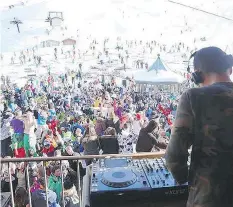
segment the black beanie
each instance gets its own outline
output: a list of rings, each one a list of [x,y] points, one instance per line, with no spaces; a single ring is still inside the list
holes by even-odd
[[[65,190],[67,190],[71,189],[74,185],[70,177],[69,176],[64,179],[64,184],[63,185]]]
[[[233,64],[233,57],[232,55],[228,55],[219,48],[215,47],[206,47],[208,48],[204,48],[196,52],[196,53],[194,56],[194,68],[195,70],[199,70],[206,73],[212,73],[210,72],[217,73],[223,73],[227,71],[227,69],[232,68]]]

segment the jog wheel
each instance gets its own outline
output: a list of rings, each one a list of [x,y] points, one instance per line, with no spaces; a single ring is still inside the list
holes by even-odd
[[[137,181],[137,177],[131,170],[124,168],[113,168],[108,171],[104,172],[103,176],[101,180],[102,183],[110,187],[117,188],[122,188],[127,187],[133,184]]]

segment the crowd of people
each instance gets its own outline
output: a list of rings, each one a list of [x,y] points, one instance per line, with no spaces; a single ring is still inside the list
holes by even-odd
[[[169,141],[180,93],[160,90],[156,92],[151,91],[137,92],[133,77],[129,78],[129,84],[120,86],[116,82],[113,73],[110,80],[106,81],[100,77],[94,77],[90,79],[83,74],[83,64],[79,61],[77,71],[70,70],[57,74],[52,73],[50,66],[47,66],[47,72],[28,79],[26,84],[22,87],[12,83],[9,76],[2,76],[2,93],[0,106],[1,118],[1,158],[18,157],[42,157],[109,154],[122,154],[159,151],[165,149]],[[45,189],[45,174],[48,178],[49,200],[50,205],[59,206],[63,196],[66,201],[66,207],[79,206],[78,188],[76,174],[78,165],[82,177],[85,173],[85,168],[92,163],[92,158],[81,162],[70,161],[59,163],[47,161],[46,170],[41,163],[27,163],[10,164],[10,173],[7,165],[3,164],[1,170],[1,192],[10,192],[9,176],[12,177],[13,190],[15,194],[16,207],[27,207],[28,201],[27,192],[31,193],[33,207],[41,206],[46,202]],[[110,38],[105,38],[103,46],[103,51],[98,49],[101,43],[88,36],[90,44],[88,51],[82,52],[74,46],[70,48],[56,47],[52,50],[52,59],[58,61],[71,59],[73,63],[78,59],[85,59],[84,55],[89,54],[102,65],[107,64],[113,64],[114,60],[120,65],[124,65],[124,69],[130,65],[130,59],[133,68],[148,70],[148,60],[139,58],[136,54],[140,53],[144,56],[150,56],[154,53],[173,53],[177,52],[185,54],[191,50],[182,42],[170,46],[154,41],[146,41],[127,40],[123,42],[119,37],[112,53]],[[18,64],[22,65],[33,64],[37,67],[44,64],[44,59],[39,54],[40,47],[36,46],[11,56],[11,65]],[[190,81],[183,84],[182,91],[190,85]],[[1,61],[6,63],[6,58],[1,54]],[[30,182],[28,187],[26,176],[28,176]],[[64,178],[64,183],[61,182],[61,174]],[[60,194],[64,188],[64,196]],[[27,166],[29,170],[29,175],[27,175]]]
[[[118,87],[113,78],[111,83],[101,83],[98,79],[90,81],[80,79],[80,73],[68,72],[56,78],[51,77],[50,73],[42,77],[28,80],[24,87],[20,88],[15,84],[6,84],[2,86],[1,109],[1,156],[6,158],[13,157],[17,158],[42,156],[49,157],[65,155],[71,156],[76,155],[87,155],[110,154],[157,151],[166,148],[169,139],[171,128],[175,113],[179,94],[174,94],[162,91],[153,95],[146,93],[136,93],[134,90],[134,82],[132,79],[129,87]],[[69,202],[75,204],[79,205],[79,201],[77,191],[77,180],[76,175],[78,162],[71,161],[60,164],[55,162],[49,162],[46,167],[46,172],[44,172],[42,165],[37,163],[29,163],[30,167],[30,187],[26,181],[26,163],[11,164],[10,168],[11,172],[13,188],[15,193],[16,206],[24,206],[28,200],[23,200],[21,195],[28,190],[32,196],[33,207],[40,206],[40,202],[46,202],[44,187],[44,174],[48,175],[49,202],[58,205],[61,201],[61,191],[62,187],[61,178],[63,172],[64,182],[65,199],[68,200],[66,207],[70,206]],[[10,192],[8,166],[3,163],[1,173],[1,192]],[[82,175],[84,175],[86,166],[92,163],[92,159],[79,163]],[[16,199],[19,198],[20,202]]]
[[[8,72],[1,76],[0,114],[1,118],[1,158],[48,157],[95,155],[104,154],[125,154],[145,152],[167,151],[165,158],[167,166],[178,184],[189,182],[189,197],[187,206],[233,206],[232,201],[233,184],[232,177],[232,87],[230,77],[232,73],[233,57],[215,48],[209,48],[193,53],[200,42],[206,41],[206,37],[192,39],[193,43],[188,45],[180,41],[171,45],[153,40],[147,41],[133,39],[129,40],[123,40],[119,37],[112,47],[110,38],[105,38],[103,42],[97,40],[91,36],[85,38],[88,42],[84,50],[75,46],[56,46],[49,48],[44,48],[46,43],[10,55],[0,54],[1,64],[13,68],[25,67],[38,69],[47,67],[48,73],[38,75],[34,78],[29,78],[23,87],[12,83]],[[86,172],[86,167],[92,164],[93,158],[82,160],[70,160],[38,162],[3,163],[0,168],[1,182],[1,193],[13,191],[15,207],[41,207],[45,206],[54,207],[80,207],[80,183],[77,174],[78,170],[82,180]],[[196,84],[205,87],[180,94],[186,89],[195,86],[191,81],[190,67],[185,71],[175,71],[187,79],[181,86],[181,93],[162,90],[154,91],[147,88],[145,92],[137,92],[133,78],[129,78],[130,84],[119,86],[114,78],[114,73],[128,69],[148,70],[150,60],[159,54],[170,56],[168,64],[179,64],[190,61],[189,56],[193,55]],[[92,81],[82,75],[83,62],[96,59],[100,70],[107,70],[111,67],[120,66],[118,71],[112,72],[112,80],[108,83],[92,74]],[[52,74],[50,63],[78,66],[76,71],[67,71],[58,75]],[[180,30],[180,36],[193,31],[184,15],[185,27]],[[193,146],[190,170],[186,164],[189,147]],[[127,12],[120,10],[123,19],[131,18]],[[77,45],[81,43],[77,29]],[[9,9],[13,8],[17,5],[10,5]],[[161,31],[160,38],[165,37]],[[176,129],[170,136],[172,128]],[[51,31],[46,30],[49,37]],[[142,28],[143,33],[148,28]],[[164,10],[165,15],[170,11]],[[176,112],[178,117],[175,122]],[[176,56],[182,59],[177,60]],[[179,99],[180,103],[177,111]]]

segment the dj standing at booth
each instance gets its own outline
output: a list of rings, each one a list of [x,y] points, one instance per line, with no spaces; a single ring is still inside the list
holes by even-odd
[[[193,54],[194,60],[194,68],[193,79],[194,83],[201,86],[200,88],[193,88],[188,90],[181,96],[177,111],[176,119],[173,127],[170,141],[167,148],[166,157],[166,162],[174,177],[178,183],[182,184],[189,181],[189,195],[187,207],[233,207],[233,84],[231,81],[230,76],[232,73],[233,59],[232,55],[226,55],[221,49],[214,47],[209,47],[200,50]],[[191,163],[189,171],[187,166],[188,152],[189,147],[192,146]]]

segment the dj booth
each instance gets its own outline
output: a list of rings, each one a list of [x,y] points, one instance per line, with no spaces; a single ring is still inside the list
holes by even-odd
[[[132,207],[185,207],[188,195],[188,184],[181,185],[177,184],[172,175],[166,167],[164,158],[154,159],[143,159],[139,160],[130,158],[106,158],[108,159],[103,159],[93,162],[92,166],[87,167],[87,172],[83,181],[83,185],[82,206],[87,207]]]

